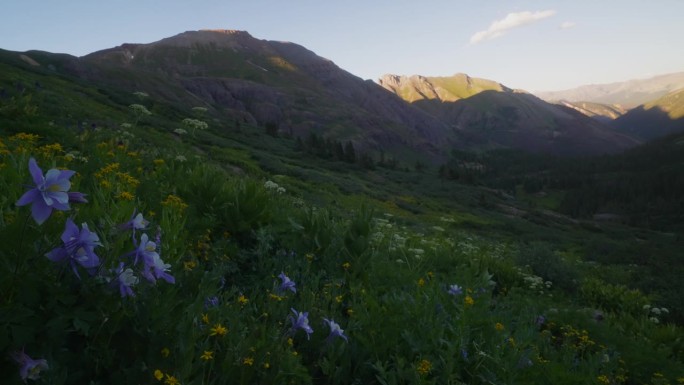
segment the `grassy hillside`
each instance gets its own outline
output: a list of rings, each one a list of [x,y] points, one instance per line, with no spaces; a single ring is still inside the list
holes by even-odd
[[[628,254],[632,236],[651,237],[642,247],[660,258],[650,242],[663,235],[641,229],[577,222],[512,199],[502,191],[441,177],[436,168],[397,156],[369,157],[343,143],[286,136],[250,123],[221,120],[198,106],[152,96],[143,89],[123,90],[4,62],[0,82],[0,183],[3,192],[0,221],[0,350],[7,359],[0,361],[0,371],[8,384],[22,384],[22,377],[58,384],[84,383],[101,384],[124,383],[207,384],[235,383],[382,384],[524,384],[549,383],[654,384],[682,382],[684,351],[681,310],[665,304],[660,290],[648,293],[629,287],[633,273],[659,277],[645,268],[589,258],[588,253],[601,247],[619,247]],[[87,202],[72,194],[69,209],[57,203],[67,191],[84,193]],[[47,203],[54,206],[46,219],[34,208]],[[473,171],[477,158],[462,165]],[[44,183],[31,158],[48,180]]]

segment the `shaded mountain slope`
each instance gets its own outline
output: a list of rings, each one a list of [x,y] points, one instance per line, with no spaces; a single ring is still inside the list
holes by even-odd
[[[618,152],[636,145],[637,141],[625,135],[613,132],[610,128],[570,108],[548,103],[528,93],[514,90],[489,80],[472,78],[459,74],[449,78],[433,78],[417,76],[407,77],[387,75],[380,80],[380,84],[415,105],[450,125],[453,133],[457,136],[456,146],[465,149],[474,147],[482,149],[511,148],[562,155],[587,155]]]
[[[303,137],[311,132],[344,140],[351,140],[371,149],[390,148],[407,149],[436,157],[447,143],[445,126],[436,119],[409,105],[372,82],[365,81],[341,69],[333,63],[296,44],[255,39],[245,31],[190,31],[150,44],[128,44],[91,54],[83,58],[84,62],[97,70],[83,74],[93,81],[117,83],[131,89],[142,89],[148,92],[212,107],[224,118],[239,119],[263,125],[274,125],[282,132]]]
[[[621,117],[613,122],[613,126],[619,131],[647,140],[663,137],[673,133],[684,132],[684,89],[664,96],[658,99],[640,106],[631,110]]]

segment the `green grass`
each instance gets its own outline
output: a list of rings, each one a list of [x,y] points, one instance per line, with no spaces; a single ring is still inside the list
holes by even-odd
[[[631,384],[676,383],[684,371],[683,330],[678,324],[676,267],[663,272],[663,266],[680,266],[674,251],[681,240],[663,233],[614,225],[579,224],[554,218],[537,209],[554,207],[559,196],[537,201],[532,208],[484,188],[440,180],[435,170],[415,171],[407,161],[392,169],[377,167],[373,170],[296,151],[294,140],[267,135],[263,128],[243,124],[240,130],[210,124],[209,130],[178,136],[173,131],[193,108],[153,98],[143,101],[154,114],[125,130],[119,124],[133,121],[129,105],[137,99],[122,92],[79,85],[67,79],[9,68],[5,89],[44,78],[45,94],[29,101],[37,109],[18,109],[9,98],[0,100],[0,211],[0,299],[0,349],[5,356],[21,350],[35,359],[46,358],[50,368],[39,375],[47,383],[153,383],[158,370],[166,383],[199,384],[239,383],[384,384],[598,383]],[[28,208],[14,205],[32,181],[26,164],[33,156],[44,171],[55,167],[75,170],[71,190],[87,193],[88,204],[72,203],[70,211],[55,211],[43,225],[35,224]],[[59,246],[67,217],[97,233],[103,245],[95,249],[103,264],[93,276],[79,266],[80,280],[69,267],[49,261],[44,254]],[[151,222],[145,231],[152,239],[160,233],[160,253],[176,283],[146,281],[128,254],[135,249],[132,232],[120,228],[136,209]],[[139,278],[134,297],[121,298],[110,271],[123,261]],[[308,312],[313,335],[291,328],[291,309]],[[11,360],[0,360],[0,370],[10,384],[21,383],[17,364]],[[323,318],[336,320],[349,340],[330,339]],[[297,283],[297,293],[277,291],[281,271]],[[111,121],[108,126],[76,128],[77,121]],[[499,208],[502,203],[527,211],[525,216],[514,216]],[[651,292],[630,288],[637,276]],[[462,287],[462,294],[448,294],[450,284]],[[64,95],[64,103],[54,103],[56,95]],[[70,115],[70,125],[56,123]],[[34,140],[18,132],[41,135]],[[206,304],[214,296],[219,306]],[[63,148],[44,147],[58,142]]]

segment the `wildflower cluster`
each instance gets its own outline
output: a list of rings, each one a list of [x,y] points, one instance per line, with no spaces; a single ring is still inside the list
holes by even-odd
[[[133,287],[139,283],[139,275],[154,284],[159,278],[173,284],[176,280],[170,274],[170,265],[163,262],[159,254],[157,245],[143,232],[137,240],[136,233],[146,230],[149,223],[140,213],[134,214],[128,222],[118,226],[119,230],[131,231],[132,251],[122,256],[123,260],[114,261],[114,266],[106,268],[106,258],[102,258],[97,250],[103,246],[99,236],[86,222],[78,226],[70,216],[66,219],[65,226],[60,238],[62,244],[46,253],[45,257],[56,264],[68,268],[81,281],[81,270],[85,270],[90,277],[99,276],[93,282],[105,282],[113,289],[117,289],[122,298],[135,296]],[[71,170],[50,169],[44,174],[34,158],[29,158],[28,165],[33,184],[16,202],[17,206],[31,205],[31,215],[37,224],[41,225],[47,221],[54,210],[65,211],[70,210],[70,203],[88,203],[83,193],[69,191],[71,187],[70,179],[76,172]],[[22,379],[37,379],[41,371],[49,369],[46,360],[34,360],[23,352],[14,354],[14,359],[20,366],[20,375]],[[103,178],[119,169],[118,163],[113,163],[96,172],[96,178]],[[117,173],[118,176],[134,185],[138,183],[136,179],[125,173]]]

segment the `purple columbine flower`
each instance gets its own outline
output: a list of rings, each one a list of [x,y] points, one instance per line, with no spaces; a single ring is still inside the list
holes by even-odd
[[[67,193],[71,186],[69,179],[76,171],[66,170],[50,169],[45,176],[34,158],[30,158],[29,163],[29,168],[35,187],[24,193],[16,203],[17,206],[23,206],[28,204],[32,204],[32,215],[34,219],[39,225],[46,221],[53,209],[65,211],[69,209],[69,202],[87,202],[84,197],[84,194],[76,192]]]
[[[87,224],[83,223],[80,231],[70,218],[68,218],[65,225],[65,230],[61,238],[65,245],[54,249],[45,255],[54,262],[69,262],[76,276],[80,279],[77,269],[77,264],[85,268],[92,274],[100,263],[98,256],[94,252],[94,248],[101,245],[99,238],[95,233],[90,231]]]
[[[310,339],[310,335],[315,331],[309,326],[308,316],[308,312],[298,312],[293,308],[290,309],[294,313],[294,317],[292,316],[289,317],[292,323],[292,331],[296,331],[298,329],[304,330],[307,334],[307,339]]]
[[[461,287],[456,284],[454,284],[449,286],[448,293],[455,296],[460,295],[464,292],[463,291],[462,287]]]
[[[27,379],[36,380],[40,378],[40,372],[49,369],[46,359],[39,359],[35,360],[30,357],[22,351],[20,352],[16,352],[12,354],[13,359],[20,365],[19,373],[22,380],[26,382]]]
[[[295,286],[295,282],[293,281],[282,272],[277,276],[281,279],[282,283],[279,287],[279,291],[284,291],[289,290],[295,293],[297,291]]]
[[[217,307],[219,304],[219,300],[217,296],[211,296],[213,297],[208,297],[205,299],[204,306],[205,310],[206,310],[213,307]]]
[[[135,210],[132,215],[130,220],[121,226],[121,228],[125,229],[142,230],[146,229],[149,224],[149,220],[145,220],[141,212],[136,214]]]
[[[124,269],[124,264],[122,261],[117,268],[111,270],[116,276],[116,283],[118,284],[120,293],[122,298],[129,296],[134,297],[135,295],[131,287],[135,285],[139,282],[139,278],[135,276],[133,270],[129,268]]]
[[[325,318],[323,318],[324,322],[328,325],[330,329],[330,333],[328,337],[327,336],[327,340],[331,340],[335,337],[339,337],[344,339],[344,340],[348,342],[347,336],[345,335],[344,334],[344,330],[340,328],[339,324],[338,324],[333,320],[329,320]]]
[[[175,283],[175,278],[167,273],[171,267],[170,264],[165,264],[157,252],[157,244],[154,242],[149,240],[149,237],[144,233],[141,237],[138,247],[135,253],[135,257],[134,264],[137,264],[140,259],[142,259],[144,263],[144,267],[142,273],[145,278],[151,282],[155,283],[157,279],[163,279],[170,283]]]

